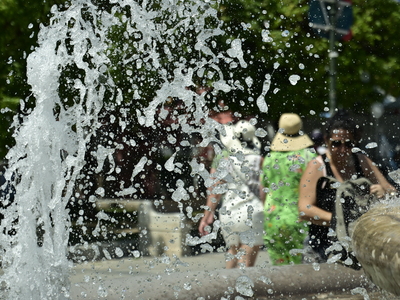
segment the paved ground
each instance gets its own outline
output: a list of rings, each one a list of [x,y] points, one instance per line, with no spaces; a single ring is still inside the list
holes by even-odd
[[[303,265],[304,268],[275,268],[271,267],[267,252],[261,251],[257,260],[256,267],[245,270],[224,270],[225,262],[225,253],[210,253],[180,258],[174,257],[153,257],[125,258],[117,260],[106,260],[80,264],[76,264],[70,277],[71,282],[70,299],[164,299],[194,299],[198,300],[211,299],[253,299],[264,300],[269,299],[306,300],[331,300],[340,299],[363,300],[394,299],[387,296],[383,298],[381,292],[377,293],[372,289],[367,291],[357,285],[351,284],[334,292],[324,292],[327,280],[336,281],[345,286],[350,280],[343,279],[350,270],[348,267],[330,274],[331,270],[323,268],[332,266],[321,266],[321,270],[317,272],[309,265]],[[238,276],[250,278],[256,283],[255,289],[259,289],[258,293],[253,297],[234,296]],[[288,296],[281,293],[290,288],[297,284],[301,289],[322,287],[317,293],[296,296],[296,292]],[[332,280],[332,274],[341,274],[343,278]],[[210,291],[205,298],[202,292],[207,289]],[[263,289],[262,285],[269,285],[272,289]],[[358,276],[365,277],[359,272],[356,277],[352,277],[357,281]],[[221,296],[220,290],[226,291]],[[270,291],[275,294],[269,295]],[[261,279],[264,283],[260,284]]]
[[[172,278],[195,272],[207,271],[212,272],[212,271],[224,269],[225,265],[225,253],[207,253],[195,256],[179,257],[152,257],[126,258],[109,260],[105,259],[98,261],[79,264],[75,264],[70,277],[71,285],[71,295],[72,299],[82,298],[97,299],[108,299],[110,288],[124,282],[132,282],[131,287],[140,291],[140,281],[144,281],[161,280],[166,277]],[[268,254],[265,251],[261,251],[256,262],[256,267],[263,268],[270,266]],[[96,286],[97,296],[93,294],[93,286]]]
[[[177,274],[188,273],[200,271],[211,271],[225,269],[225,253],[207,253],[195,256],[179,257],[150,257],[148,256],[136,258],[127,258],[108,260],[104,259],[100,261],[91,262],[80,264],[75,264],[70,278],[72,285],[78,285],[90,282],[94,283],[99,282],[104,282],[117,280],[121,281],[132,280],[133,277],[141,278],[145,277],[150,278],[158,278],[166,276],[173,276]],[[270,265],[268,255],[265,251],[261,251],[256,262],[257,267],[264,268]]]
[[[193,299],[198,300],[213,299],[217,300],[226,299],[250,299],[265,300],[269,299],[294,300],[394,300],[399,298],[378,292],[372,288],[370,284],[365,284],[365,277],[363,271],[352,271],[348,268],[331,265],[322,265],[318,268],[308,265],[303,265],[276,267],[270,265],[268,254],[263,250],[258,257],[255,268],[228,270],[224,269],[225,263],[225,253],[210,253],[184,257],[147,257],[112,259],[75,264],[70,275],[71,285],[67,299],[105,299],[109,300],[122,299],[158,300]],[[245,297],[248,290],[247,280],[255,284],[249,289],[254,291],[254,296]],[[240,284],[239,278],[246,280]]]
[[[181,272],[204,271],[212,271],[218,269],[223,269],[225,266],[225,253],[208,253],[195,256],[179,257],[151,257],[147,256],[138,258],[126,258],[110,260],[104,259],[100,261],[90,262],[82,264],[75,264],[71,278],[72,283],[82,282],[86,275],[95,276],[116,276],[120,277],[127,276],[131,277],[133,276],[154,275]],[[266,251],[260,251],[256,263],[256,267],[264,268],[270,265],[268,255]]]

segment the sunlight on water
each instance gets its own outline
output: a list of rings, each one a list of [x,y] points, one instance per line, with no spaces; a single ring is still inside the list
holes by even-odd
[[[68,202],[75,197],[74,187],[85,162],[87,146],[101,126],[101,115],[134,104],[136,115],[129,116],[142,126],[149,127],[154,125],[157,109],[169,99],[181,99],[185,110],[191,113],[179,115],[179,129],[189,134],[197,132],[203,136],[203,147],[215,139],[215,130],[221,126],[209,117],[204,98],[186,87],[195,86],[194,77],[201,77],[211,73],[219,76],[213,87],[216,94],[220,90],[227,92],[233,88],[224,80],[218,65],[219,60],[236,60],[245,68],[240,40],[233,41],[227,53],[214,53],[212,45],[214,37],[223,33],[219,26],[214,2],[170,1],[147,2],[123,1],[114,1],[108,10],[99,8],[87,1],[76,0],[66,9],[52,8],[52,18],[50,27],[42,27],[38,38],[39,46],[28,58],[28,80],[37,105],[21,122],[15,120],[16,134],[16,146],[8,153],[9,169],[6,175],[16,187],[16,201],[9,206],[1,228],[5,231],[16,230],[16,235],[2,235],[1,244],[4,250],[3,265],[5,272],[2,278],[8,288],[2,298],[17,299],[56,299],[68,298],[69,283],[68,276],[71,263],[66,259],[70,220],[66,207]],[[122,59],[121,64],[133,66],[126,72],[126,77],[132,88],[129,95],[125,95],[115,81],[116,57]],[[184,31],[191,31],[194,41],[193,57],[190,63],[173,51],[182,51],[182,42],[178,38]],[[99,146],[96,155],[98,169],[116,148]],[[178,180],[173,198],[177,202],[185,200],[185,185]],[[149,160],[143,156],[131,175],[132,179],[140,172]],[[174,160],[176,152],[163,167],[173,172],[179,163]],[[138,105],[143,94],[152,99],[147,105]],[[119,46],[115,41],[118,28],[124,28]],[[132,193],[135,189],[131,186],[121,190],[120,195]],[[127,127],[127,120],[117,120],[122,131]],[[155,75],[147,82],[143,81],[144,76]],[[72,91],[73,96],[66,97],[68,91]],[[199,165],[199,170],[205,177],[204,170]],[[98,196],[105,192],[98,188]],[[150,94],[148,86],[155,91]],[[266,105],[260,101],[261,108]],[[121,250],[115,254],[121,256]],[[99,289],[99,295],[105,292]]]

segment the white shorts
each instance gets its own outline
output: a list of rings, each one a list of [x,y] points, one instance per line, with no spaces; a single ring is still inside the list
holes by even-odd
[[[235,245],[244,244],[250,246],[250,247],[263,245],[264,214],[262,204],[259,199],[254,199],[252,200],[232,205],[233,201],[229,201],[221,206],[219,218],[221,222],[221,228],[223,237],[227,246],[229,247]]]

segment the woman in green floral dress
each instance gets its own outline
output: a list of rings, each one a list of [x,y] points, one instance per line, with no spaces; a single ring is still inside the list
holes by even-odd
[[[308,162],[316,157],[315,150],[310,148],[313,144],[312,140],[305,134],[301,132],[302,122],[300,118],[297,114],[287,113],[282,115],[279,121],[279,130],[272,141],[269,154],[264,158],[261,175],[261,181],[265,195],[264,211],[265,215],[264,236],[264,242],[270,257],[272,264],[276,265],[280,264],[301,263],[302,259],[301,250],[303,247],[304,240],[308,232],[307,224],[299,219],[298,207],[299,185],[302,174],[306,167]]]

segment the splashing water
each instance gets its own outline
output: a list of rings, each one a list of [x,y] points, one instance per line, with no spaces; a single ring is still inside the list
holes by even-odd
[[[209,72],[220,76],[213,85],[214,91],[229,92],[232,88],[224,79],[217,63],[222,58],[236,59],[240,65],[246,66],[239,40],[233,42],[228,53],[215,53],[210,45],[215,37],[223,33],[218,24],[214,3],[183,1],[135,2],[130,0],[112,1],[108,9],[101,9],[87,0],[76,0],[63,10],[53,6],[50,26],[41,28],[38,39],[39,46],[28,58],[28,81],[32,88],[32,93],[36,100],[35,108],[20,122],[14,123],[16,146],[8,152],[9,168],[5,176],[16,187],[16,199],[6,210],[1,226],[2,232],[15,230],[15,234],[1,236],[1,246],[4,250],[2,259],[4,272],[2,279],[7,288],[1,292],[1,298],[16,299],[59,299],[68,298],[69,283],[68,277],[71,264],[67,259],[67,246],[71,222],[66,207],[69,200],[74,199],[76,181],[86,162],[85,157],[88,145],[98,134],[103,125],[102,115],[107,114],[114,118],[113,111],[120,111],[125,118],[116,121],[124,132],[130,117],[142,126],[153,127],[157,108],[169,99],[181,99],[185,107],[192,114],[179,116],[179,126],[184,133],[198,133],[203,137],[201,147],[215,140],[215,131],[219,124],[209,118],[204,97],[186,88],[195,85],[193,77]],[[176,38],[186,31],[192,31],[192,37],[195,41],[191,62],[184,60],[177,49],[185,47]],[[118,65],[131,66],[124,75],[131,88],[126,96],[115,82]],[[100,145],[96,152],[97,165],[100,169],[118,146],[104,147]],[[143,156],[131,175],[133,179],[149,161]],[[174,170],[175,161],[171,159],[165,167],[170,171]],[[134,115],[122,110],[127,107],[136,107]],[[207,26],[206,19],[214,20],[214,27]],[[266,111],[265,102],[260,100],[261,111]],[[141,99],[153,99],[139,106]],[[129,194],[136,189],[131,186],[125,192]],[[185,197],[177,194],[177,202]],[[204,170],[197,171],[204,176]],[[98,190],[100,196],[105,192]],[[181,182],[178,188],[183,189]],[[122,33],[117,30],[123,28]]]

